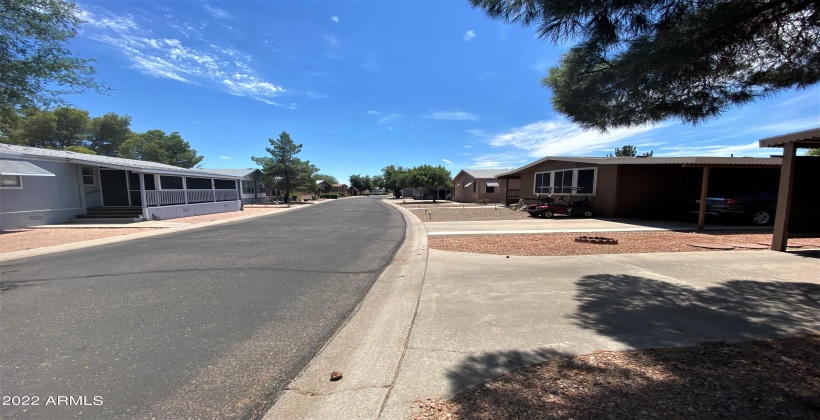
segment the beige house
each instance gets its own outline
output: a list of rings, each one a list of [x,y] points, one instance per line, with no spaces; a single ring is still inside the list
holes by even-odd
[[[501,182],[495,177],[499,174],[509,171],[509,169],[494,169],[488,170],[466,169],[460,171],[454,178],[454,187],[452,193],[452,197],[453,201],[466,203],[474,203],[485,199],[492,203],[505,203],[505,201],[510,195],[512,189],[512,194],[517,194],[520,184],[520,180],[514,179],[507,182]]]

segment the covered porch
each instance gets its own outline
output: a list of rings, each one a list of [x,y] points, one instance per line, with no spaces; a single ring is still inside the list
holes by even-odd
[[[241,205],[238,178],[223,175],[209,174],[198,170],[196,175],[188,174],[159,173],[155,171],[105,167],[97,167],[92,171],[84,170],[84,176],[99,178],[99,185],[92,182],[84,184],[98,187],[85,190],[87,207],[108,209],[123,208],[139,209],[143,219],[148,220],[167,219],[220,212],[241,210]]]

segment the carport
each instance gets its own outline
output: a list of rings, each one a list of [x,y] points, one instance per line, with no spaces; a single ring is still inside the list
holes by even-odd
[[[813,149],[820,148],[820,127],[808,130],[767,138],[759,140],[759,147],[783,148],[783,157],[780,176],[778,198],[775,217],[773,237],[771,249],[777,251],[785,251],[787,246],[789,221],[793,198],[792,194],[795,181],[795,169],[797,165],[796,151],[800,148]]]

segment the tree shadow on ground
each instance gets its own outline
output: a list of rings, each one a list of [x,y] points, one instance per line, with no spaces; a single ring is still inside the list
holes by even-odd
[[[601,351],[578,357],[550,350],[529,353],[517,351],[489,353],[469,358],[448,374],[454,389],[463,389],[478,379],[492,377],[518,366],[513,361],[553,360],[511,372],[483,385],[467,390],[445,404],[458,418],[744,418],[820,418],[820,335],[820,285],[807,283],[769,282],[734,280],[707,289],[628,275],[592,275],[578,279],[576,297],[579,307],[570,317],[576,325],[641,350],[622,352]],[[768,337],[782,337],[778,340],[749,341]]]

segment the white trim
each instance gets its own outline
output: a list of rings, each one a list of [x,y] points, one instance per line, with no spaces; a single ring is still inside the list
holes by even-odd
[[[84,210],[81,208],[61,208],[57,209],[40,209],[32,210],[16,211],[4,212],[0,212],[0,214],[13,214],[32,213],[37,212],[52,211],[73,210]]]
[[[593,183],[591,192],[578,192],[577,190],[572,194],[581,194],[591,196],[595,196],[597,193],[597,183],[598,167],[585,167],[581,168],[572,168],[558,169],[550,171],[544,171],[533,173],[533,194],[541,194],[545,193],[536,190],[536,179],[539,174],[550,174],[550,185],[543,188],[548,188],[550,191],[545,194],[569,194],[571,193],[557,192],[552,191],[560,187],[555,187],[555,173],[560,172],[572,171],[572,182],[569,187],[570,189],[578,189],[578,172],[582,170],[593,170]],[[563,186],[559,188],[567,188]]]
[[[99,185],[98,178],[99,177],[98,172],[98,167],[86,165],[80,165],[80,171],[83,184],[81,185],[90,187]],[[86,168],[91,169],[92,184],[85,184],[85,179],[86,175],[82,171]]]
[[[23,176],[21,175],[0,175],[0,189],[23,189]],[[18,181],[17,185],[8,186],[4,186],[2,183],[2,177],[16,177]]]

